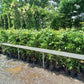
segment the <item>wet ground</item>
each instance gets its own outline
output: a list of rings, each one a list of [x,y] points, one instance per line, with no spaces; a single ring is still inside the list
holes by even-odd
[[[9,59],[4,55],[0,55],[0,84],[84,84],[84,80],[83,80],[84,78],[82,78],[82,80],[81,81],[76,79],[71,78],[70,76],[66,76],[64,72],[63,71],[59,72],[52,72],[44,69],[36,65],[35,64],[33,68],[32,66],[31,68],[32,64],[27,63],[13,59]]]

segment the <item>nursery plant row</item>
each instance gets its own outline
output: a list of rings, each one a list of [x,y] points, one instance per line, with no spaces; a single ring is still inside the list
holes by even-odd
[[[6,43],[21,45],[29,46],[34,47],[48,49],[62,51],[70,52],[73,53],[84,54],[84,34],[83,30],[77,31],[79,30],[69,29],[65,30],[61,29],[63,30],[58,30],[58,31],[48,28],[44,29],[39,30],[41,31],[30,29],[31,30],[23,29],[25,30],[21,29],[14,29],[4,30],[0,30],[0,43]],[[76,76],[74,75],[77,74],[84,72],[84,61],[82,60],[81,60],[70,58],[59,56],[48,54],[44,54],[46,55],[45,58],[45,68],[47,68],[51,70],[58,70],[62,69],[66,71],[67,72],[72,74],[72,76]],[[42,54],[34,51],[25,50],[21,49],[19,49],[20,57],[20,59],[25,61],[34,63],[42,65]],[[0,49],[1,53],[6,54],[6,55],[11,57],[18,58],[18,50],[15,48],[8,47],[4,46],[0,46]]]

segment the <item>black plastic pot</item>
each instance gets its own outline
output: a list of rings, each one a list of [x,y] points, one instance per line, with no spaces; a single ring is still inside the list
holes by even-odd
[[[54,68],[53,64],[50,64],[49,66],[49,70],[52,71],[54,70]]]
[[[8,52],[7,54],[6,54],[8,58],[9,56]]]
[[[70,75],[72,78],[77,78],[77,72],[72,72],[71,70]]]
[[[47,61],[49,60],[45,61],[45,69],[49,69],[49,61]]]
[[[70,70],[67,70],[65,71],[66,75],[70,75],[70,73],[71,75]]]
[[[37,60],[38,65],[42,66],[42,62],[38,60],[38,62]]]
[[[77,79],[80,80],[81,76],[81,74],[79,73],[77,73]]]
[[[2,54],[2,51],[0,49],[0,54]]]

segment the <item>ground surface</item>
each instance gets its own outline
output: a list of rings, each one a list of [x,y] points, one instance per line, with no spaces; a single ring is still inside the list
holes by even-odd
[[[51,72],[42,68],[39,68],[39,67],[35,65],[36,66],[32,68],[31,66],[33,65],[26,63],[25,63],[21,61],[17,61],[13,59],[6,59],[8,58],[4,55],[0,55],[0,84],[84,84],[83,77],[81,81],[80,81],[76,79],[74,79],[68,76],[67,77],[63,71],[59,72]]]

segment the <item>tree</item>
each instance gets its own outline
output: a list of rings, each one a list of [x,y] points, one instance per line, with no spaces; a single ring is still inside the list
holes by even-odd
[[[1,4],[3,13],[7,13],[5,12],[9,11],[9,8],[13,0],[1,0],[2,2],[2,6]]]
[[[0,13],[4,13],[2,11],[2,1],[0,1]]]
[[[15,3],[12,3],[10,7],[11,15],[12,19],[11,17],[12,20],[13,28],[17,29],[21,27],[20,20],[20,10],[18,6],[20,4],[17,2],[13,2]]]
[[[84,13],[84,8],[83,10],[84,7],[83,2],[84,4],[84,0],[61,0],[59,4],[59,7],[58,8],[61,13],[64,13],[66,21],[67,22],[69,26],[73,24],[72,21],[73,23],[73,21],[72,17],[75,16],[73,17],[77,17],[77,19],[73,20],[76,22],[75,20],[76,20],[80,19],[79,17],[81,13]],[[80,24],[80,20],[79,20],[79,24]],[[76,24],[77,26],[78,23]],[[70,22],[71,24],[69,24]],[[66,27],[67,27],[67,26],[66,25]]]

